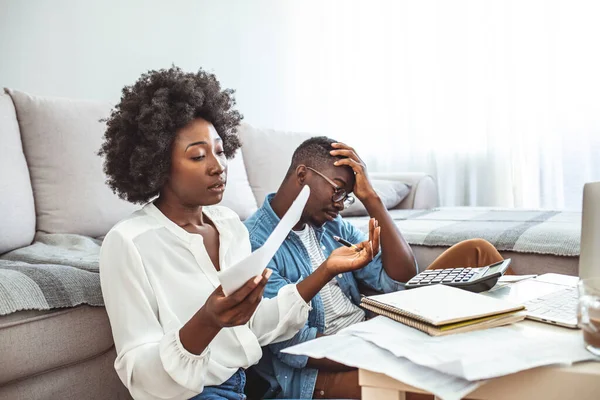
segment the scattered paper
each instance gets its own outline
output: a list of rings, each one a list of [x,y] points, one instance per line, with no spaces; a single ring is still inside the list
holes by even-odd
[[[300,218],[310,194],[309,185],[305,185],[286,213],[263,245],[244,259],[232,266],[219,272],[218,276],[222,286],[224,294],[227,296],[234,292],[244,285],[248,280],[262,273],[285,239],[292,228],[296,225]]]
[[[563,328],[527,321],[507,326],[439,337],[432,337],[420,331],[384,317],[375,318],[346,328],[339,333],[359,337],[389,351],[397,357],[404,357],[417,364],[470,381],[484,380],[546,365],[559,364],[569,365],[580,361],[596,359],[591,353],[585,350],[581,331]]]
[[[325,336],[285,349],[285,353],[304,355],[315,358],[321,358],[325,357],[334,361],[350,366],[384,374],[392,378],[434,394],[443,400],[457,400],[463,398],[480,386],[484,382],[471,382],[415,364],[403,357],[397,357],[388,351],[360,338],[349,335],[334,335],[332,336]]]

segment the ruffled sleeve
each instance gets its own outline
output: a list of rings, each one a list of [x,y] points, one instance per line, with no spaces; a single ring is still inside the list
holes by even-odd
[[[203,383],[206,379],[207,365],[210,358],[210,347],[208,347],[199,355],[192,354],[186,350],[180,342],[179,331],[177,330],[166,334],[160,342],[159,351],[161,361],[166,372],[181,386],[194,389],[194,391],[201,392],[203,388]]]
[[[261,346],[286,340],[292,337],[306,324],[311,307],[303,299],[298,292],[295,284],[289,284],[282,287],[275,298],[263,298],[251,320],[249,326],[258,339]]]

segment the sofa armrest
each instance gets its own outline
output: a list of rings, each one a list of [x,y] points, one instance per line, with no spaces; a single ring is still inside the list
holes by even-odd
[[[373,179],[401,181],[411,186],[411,190],[404,200],[393,209],[425,209],[437,207],[439,203],[437,185],[433,177],[425,173],[421,173],[375,172],[370,172],[369,177]]]

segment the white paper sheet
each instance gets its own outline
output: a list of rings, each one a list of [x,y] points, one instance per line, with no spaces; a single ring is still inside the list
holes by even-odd
[[[296,225],[300,218],[310,194],[310,188],[305,185],[286,213],[280,221],[274,230],[262,246],[254,251],[249,256],[230,267],[219,272],[218,276],[222,286],[224,294],[227,296],[240,288],[250,279],[262,273],[285,239],[292,228]]]
[[[593,355],[585,350],[581,331],[551,326],[530,321],[524,321],[516,324],[495,328],[439,337],[433,337],[422,332],[382,316],[345,328],[339,333],[357,336],[389,351],[397,357],[405,357],[417,364],[448,374],[471,381],[481,380],[505,375],[540,366],[559,364],[569,365],[575,362],[594,359]]]
[[[315,358],[321,358],[325,357],[335,361],[350,366],[384,374],[412,386],[428,391],[445,400],[457,400],[467,395],[481,385],[483,382],[471,382],[415,364],[403,357],[397,357],[386,350],[380,348],[373,344],[355,336],[347,335],[325,336],[285,349],[285,353],[305,355]]]

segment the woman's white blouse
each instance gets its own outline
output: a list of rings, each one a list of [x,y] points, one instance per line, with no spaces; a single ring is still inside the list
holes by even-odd
[[[135,399],[187,399],[200,393],[204,386],[221,384],[233,375],[239,367],[246,368],[258,362],[262,354],[260,346],[291,338],[307,321],[309,306],[299,295],[295,285],[288,285],[281,289],[277,297],[262,300],[255,313],[246,325],[222,329],[201,355],[190,354],[182,345],[179,338],[179,330],[196,313],[219,284],[217,272],[204,246],[202,235],[189,233],[164,216],[153,204],[149,204],[118,224],[108,233],[102,245],[100,260],[100,275],[103,294],[113,333],[117,354],[114,368]],[[204,215],[212,220],[220,234],[219,260],[221,269],[226,269],[250,254],[251,249],[247,230],[234,212],[223,206],[203,207]]]

